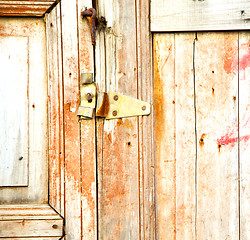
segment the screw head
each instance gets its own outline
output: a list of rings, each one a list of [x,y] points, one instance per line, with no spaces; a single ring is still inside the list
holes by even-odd
[[[143,106],[142,109],[144,112],[146,110],[146,106]]]
[[[114,97],[115,102],[116,101],[118,100],[118,96],[116,94]]]
[[[112,115],[113,113],[113,116],[117,116],[117,111],[115,111],[117,110],[113,111]]]
[[[88,93],[87,95],[87,99],[90,104],[92,101],[92,97],[91,93]]]

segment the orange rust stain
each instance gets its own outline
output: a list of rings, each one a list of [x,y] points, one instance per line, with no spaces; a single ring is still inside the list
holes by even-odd
[[[131,120],[129,119],[125,119],[123,122],[123,119],[118,119],[117,125],[119,126],[126,127],[133,129],[134,127],[134,126]]]
[[[204,144],[204,139],[206,135],[207,134],[202,134],[202,135],[199,141],[200,146],[203,146]]]
[[[154,44],[155,44],[154,53],[155,58],[154,59],[154,100],[155,120],[155,124],[154,128],[157,145],[160,146],[161,139],[163,138],[164,134],[162,127],[163,126],[165,122],[164,112],[164,100],[163,102],[164,96],[163,88],[164,86],[164,79],[162,79],[160,73],[162,69],[161,64],[162,66],[162,64],[158,58],[159,58],[159,48],[157,40]],[[166,63],[166,60],[170,57],[167,57],[163,65],[163,67]]]

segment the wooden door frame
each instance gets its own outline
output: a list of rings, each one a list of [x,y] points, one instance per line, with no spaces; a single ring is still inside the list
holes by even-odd
[[[44,239],[57,239],[63,236],[63,218],[53,207],[50,203],[46,204],[23,204],[10,205],[0,205],[0,238],[5,237],[44,237]],[[46,13],[48,13],[55,7],[59,0],[53,1],[45,1],[39,0],[37,1],[7,1],[4,3],[0,4],[0,17],[44,17]],[[49,170],[52,171],[52,164],[54,171],[57,165],[53,165],[52,158],[53,153],[50,150],[48,155],[49,163]],[[56,82],[48,78],[49,91],[55,87]],[[54,128],[54,121],[49,121],[49,129]],[[49,184],[50,188],[51,188],[53,180],[50,173]],[[49,134],[49,142],[51,143],[53,135]],[[49,105],[51,106],[56,99],[53,99]],[[47,39],[48,37],[48,30],[47,32]],[[48,58],[50,54],[48,51]],[[47,47],[49,49],[49,43]]]

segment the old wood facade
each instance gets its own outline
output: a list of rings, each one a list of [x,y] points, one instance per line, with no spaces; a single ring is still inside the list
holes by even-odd
[[[176,1],[166,0],[112,0],[10,1],[2,0],[0,4],[0,29],[1,83],[0,124],[5,127],[0,129],[0,239],[24,239],[107,240],[200,239],[217,240],[221,239],[246,240],[250,238],[250,149],[250,61],[249,4],[247,0],[224,0],[219,4],[212,0],[196,1],[180,0]],[[107,120],[103,118],[83,119],[76,115],[80,102],[81,73],[93,73],[98,90],[104,92],[112,91],[152,103],[152,113],[148,116]],[[81,11],[93,7],[97,10],[96,45],[92,45],[90,26],[86,18],[81,17]]]

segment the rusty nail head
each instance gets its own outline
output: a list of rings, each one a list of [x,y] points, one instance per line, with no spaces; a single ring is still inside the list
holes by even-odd
[[[52,227],[52,228],[57,229],[58,227],[58,225],[54,224]]]
[[[117,111],[115,111],[117,110],[113,111],[113,116],[117,116]]]
[[[118,100],[118,96],[116,94],[114,97],[115,102],[116,101]]]
[[[90,104],[92,101],[92,97],[91,93],[87,93],[87,99]]]
[[[146,106],[143,106],[142,109],[144,112],[146,110]]]

